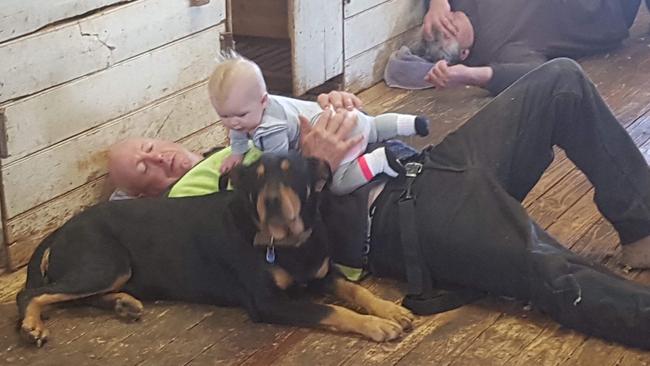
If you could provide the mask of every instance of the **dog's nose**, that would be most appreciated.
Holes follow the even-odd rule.
[[[280,198],[277,196],[270,196],[272,197],[267,197],[265,200],[265,205],[268,213],[272,214],[276,214],[280,212],[282,206]]]

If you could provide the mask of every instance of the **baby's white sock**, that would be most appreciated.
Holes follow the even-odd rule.
[[[402,114],[397,115],[397,134],[400,136],[411,136],[416,134],[415,124],[415,120],[416,116],[412,115]]]
[[[368,181],[378,174],[382,173],[382,172],[392,177],[398,176],[398,173],[390,167],[386,154],[385,148],[381,147],[359,157],[359,165],[365,177]]]

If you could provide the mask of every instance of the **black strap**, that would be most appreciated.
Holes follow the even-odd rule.
[[[427,295],[416,295],[410,294],[406,295],[402,302],[403,306],[411,310],[414,314],[421,315],[429,315],[443,312],[455,309],[464,305],[471,303],[484,297],[484,293],[472,289],[464,288],[459,288],[455,289],[435,289]]]
[[[220,176],[218,180],[218,191],[226,191],[228,188],[228,184],[230,180],[230,175],[227,173],[221,175]]]
[[[408,286],[408,293],[402,301],[402,305],[419,315],[428,315],[451,310],[476,300],[484,295],[480,292],[467,288],[447,289],[434,289],[432,276],[424,259],[417,233],[415,209],[416,198],[412,190],[412,185],[422,169],[422,163],[409,163],[405,165],[406,175],[405,191],[398,203],[400,226],[400,239],[402,243]]]

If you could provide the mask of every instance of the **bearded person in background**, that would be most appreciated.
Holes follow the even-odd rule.
[[[429,87],[443,88],[461,85],[472,85],[487,89],[495,96],[522,76],[552,58],[563,57],[576,58],[610,50],[620,45],[629,35],[628,29],[633,23],[642,0],[425,0],[429,7],[423,21],[422,32],[423,41],[413,52],[433,64],[424,77]]]

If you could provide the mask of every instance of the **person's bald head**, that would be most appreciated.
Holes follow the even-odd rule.
[[[460,63],[466,59],[469,55],[474,43],[474,29],[472,23],[465,13],[460,11],[456,11],[451,14],[455,25],[458,29],[457,35],[450,38],[444,37],[441,31],[435,31],[433,40],[428,40],[423,37],[416,53],[427,60],[433,63],[444,59],[451,65]]]
[[[191,152],[178,143],[163,140],[146,138],[130,138],[110,146],[108,153],[108,165],[109,177],[116,187],[132,196],[156,196],[162,193],[201,160],[202,156]]]

